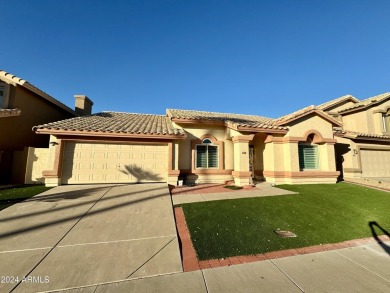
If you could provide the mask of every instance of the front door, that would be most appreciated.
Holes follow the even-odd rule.
[[[249,147],[249,170],[251,173],[251,177],[254,178],[254,147],[255,146],[251,145]]]

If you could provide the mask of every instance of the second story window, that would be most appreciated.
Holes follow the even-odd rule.
[[[383,132],[390,132],[390,115],[389,110],[388,112],[383,114],[382,117],[383,128]]]
[[[0,108],[2,108],[4,109],[8,107],[8,84],[4,83],[5,82],[0,82]]]

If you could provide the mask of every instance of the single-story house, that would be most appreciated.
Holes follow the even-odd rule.
[[[285,116],[275,119],[259,116],[187,110],[167,109],[165,115],[157,115],[111,112],[104,112],[45,124],[34,127],[36,134],[50,134],[50,141],[48,169],[43,172],[46,185],[102,183],[163,182],[176,185],[179,178],[200,183],[222,183],[232,180],[239,186],[251,184],[252,179],[265,180],[274,184],[321,183],[335,183],[341,175],[354,177],[369,176],[390,176],[389,164],[390,158],[390,94],[386,93],[363,101],[351,96],[345,96],[317,106],[310,106]]]

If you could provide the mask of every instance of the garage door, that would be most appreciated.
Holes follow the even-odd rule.
[[[361,153],[362,177],[390,177],[390,150],[366,150],[362,149],[360,152]]]
[[[76,142],[66,142],[64,152],[62,170],[62,184],[109,183],[123,183],[146,182],[166,182],[167,178],[168,150],[167,145],[116,144],[84,143]]]

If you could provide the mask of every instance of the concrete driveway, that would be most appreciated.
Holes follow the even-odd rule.
[[[86,185],[57,187],[23,202],[14,205],[0,212],[0,276],[10,276],[0,286],[0,292],[31,292],[62,289],[177,272],[182,272],[181,259],[169,191],[166,184],[136,184],[134,185]],[[27,275],[23,282],[16,283],[16,276],[21,280]]]

